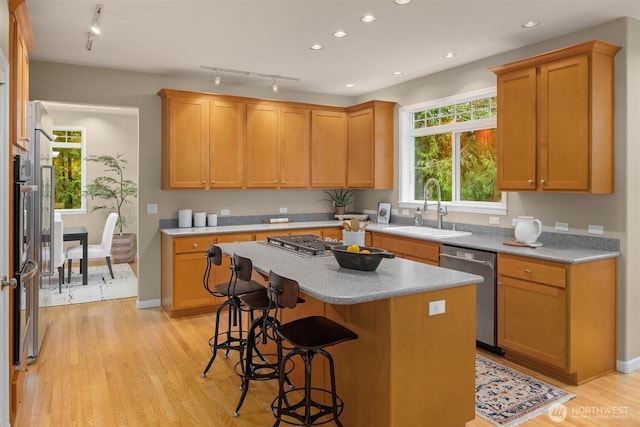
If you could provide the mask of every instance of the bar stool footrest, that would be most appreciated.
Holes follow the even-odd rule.
[[[315,409],[314,413],[309,414],[309,419],[307,423],[305,420],[306,416],[304,412],[306,405],[305,392],[305,388],[296,388],[283,392],[283,404],[280,415],[280,421],[288,424],[304,426],[324,424],[336,420],[341,414],[343,410],[344,404],[341,398],[336,395],[336,409],[331,405],[322,404],[311,398],[310,404],[311,410]],[[331,391],[329,390],[311,387],[311,391],[312,395],[325,395],[327,401],[331,401],[332,397]],[[271,404],[271,409],[274,416],[278,419],[278,401],[279,397],[276,397]],[[289,395],[293,395],[294,393],[299,395],[300,400],[296,403],[289,403]],[[298,412],[302,409],[302,413]]]

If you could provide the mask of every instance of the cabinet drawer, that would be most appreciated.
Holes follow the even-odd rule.
[[[439,262],[439,255],[440,245],[436,243],[394,236],[393,237],[380,234],[374,232],[371,244],[375,247],[383,248],[388,251],[402,255],[410,256],[414,260],[418,260],[422,262],[429,261],[434,262],[437,266]]]
[[[174,242],[174,253],[182,253],[201,252],[206,251],[210,243],[216,243],[216,237],[212,235],[207,235],[205,236],[177,237]]]
[[[505,255],[500,254],[498,260],[498,274],[528,281],[536,282],[562,288],[566,288],[566,270],[563,265],[548,262],[538,261]]]

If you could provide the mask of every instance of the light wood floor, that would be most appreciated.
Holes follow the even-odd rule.
[[[230,417],[239,397],[238,378],[232,369],[238,355],[232,353],[229,359],[218,357],[205,380],[199,375],[211,355],[207,343],[213,327],[213,315],[202,315],[170,320],[160,309],[136,310],[134,298],[57,307],[52,308],[51,322],[40,358],[29,367],[25,383],[24,398],[13,426],[221,426],[271,426],[274,419],[268,409],[277,389],[275,382],[253,383],[238,419]],[[640,372],[628,375],[615,373],[578,387],[571,387],[547,378],[541,378],[579,395],[566,406],[572,409],[626,407],[627,415],[619,419],[578,418],[570,415],[561,426],[640,426]],[[523,424],[527,426],[559,426],[544,415]],[[477,418],[466,427],[491,426],[483,420]]]

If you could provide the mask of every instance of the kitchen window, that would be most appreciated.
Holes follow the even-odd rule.
[[[441,198],[450,211],[506,215],[506,195],[496,188],[496,120],[497,108],[495,87],[483,90],[449,97],[402,108],[400,112],[401,119],[400,176],[400,208],[421,208],[424,204],[424,184],[428,178],[437,178],[441,187]],[[428,197],[431,201],[436,200],[435,186],[430,186]]]
[[[55,140],[52,144],[54,155],[53,161],[55,177],[55,210],[62,210],[66,213],[86,213],[86,199],[83,195],[86,187],[86,163],[85,159],[86,135],[86,128],[76,127],[65,127],[55,126],[53,131]]]

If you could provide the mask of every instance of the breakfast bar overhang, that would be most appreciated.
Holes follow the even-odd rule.
[[[270,270],[297,281],[305,302],[293,310],[281,310],[281,321],[285,323],[294,319],[311,315],[324,315],[344,325],[358,334],[358,339],[328,349],[335,359],[337,390],[346,405],[340,419],[346,426],[462,426],[475,417],[475,336],[476,284],[482,283],[482,277],[432,266],[400,258],[384,259],[376,271],[366,272],[341,268],[333,256],[305,257],[258,242],[219,243],[226,256],[235,254],[252,259],[254,270],[267,275]],[[430,303],[444,301],[444,313],[429,315]],[[322,386],[326,376],[321,369],[314,368],[314,378]],[[298,384],[302,381],[294,371],[291,379]]]

